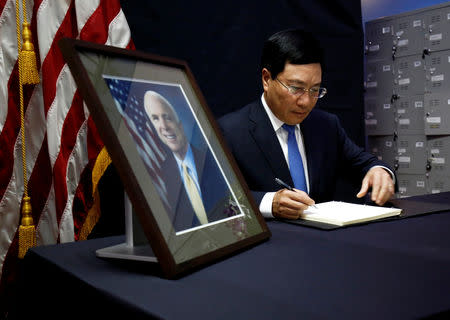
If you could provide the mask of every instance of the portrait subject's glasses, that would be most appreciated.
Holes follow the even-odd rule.
[[[307,91],[310,97],[318,99],[323,97],[327,93],[327,89],[323,87],[314,87],[309,89],[301,88],[303,87],[289,86],[287,85],[282,82],[277,78],[276,79],[277,81],[289,91],[289,93],[298,97],[302,96]]]

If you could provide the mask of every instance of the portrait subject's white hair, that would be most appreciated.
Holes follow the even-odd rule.
[[[148,115],[150,114],[149,110],[148,110],[151,106],[151,100],[153,99],[157,99],[163,104],[170,108],[174,115],[174,117],[177,123],[181,122],[180,121],[180,120],[177,113],[174,108],[165,97],[155,91],[149,90],[144,94],[144,107]]]

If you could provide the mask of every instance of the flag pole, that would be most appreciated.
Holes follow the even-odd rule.
[[[20,5],[19,0],[16,0],[16,23],[18,54],[19,82],[19,98],[20,108],[21,130],[23,178],[24,184],[24,193],[22,201],[22,214],[21,223],[19,227],[19,248],[18,257],[23,259],[28,249],[36,245],[36,231],[33,220],[32,213],[31,200],[28,194],[28,184],[26,166],[25,126],[24,121],[24,109],[23,84],[34,84],[39,83],[39,76],[37,71],[35,54],[33,45],[31,41],[31,31],[26,16],[26,5],[24,0],[22,4],[23,18],[23,46],[21,45],[20,32]]]

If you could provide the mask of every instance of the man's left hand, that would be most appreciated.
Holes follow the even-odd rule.
[[[372,188],[371,199],[373,201],[377,204],[381,206],[394,195],[394,184],[391,175],[384,169],[380,167],[374,167],[369,170],[362,181],[362,185],[357,197],[360,198],[366,195],[370,187]]]

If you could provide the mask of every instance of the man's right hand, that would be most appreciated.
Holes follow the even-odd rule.
[[[275,193],[272,204],[272,212],[273,216],[277,218],[292,219],[298,219],[306,209],[310,206],[315,204],[315,201],[308,196],[308,194],[303,191],[296,189],[292,191],[287,189],[282,189]]]

